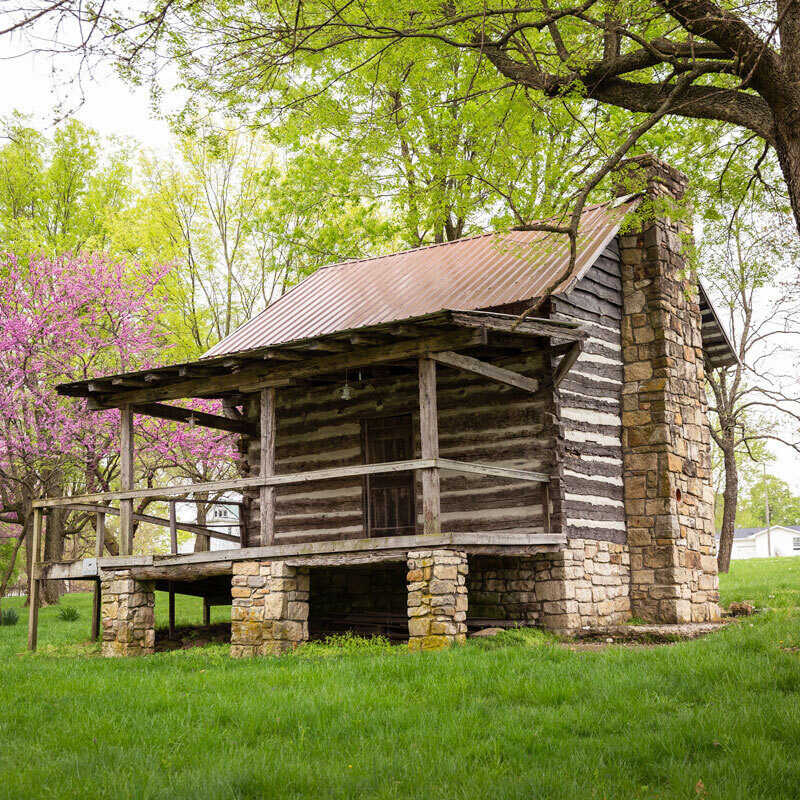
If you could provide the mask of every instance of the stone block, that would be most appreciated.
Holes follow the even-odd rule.
[[[233,562],[232,567],[233,575],[246,575],[244,576],[258,575],[260,571],[260,562],[256,561],[245,561],[241,562]]]

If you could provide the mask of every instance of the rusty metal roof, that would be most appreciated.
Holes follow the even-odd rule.
[[[446,309],[462,311],[488,309],[539,297],[569,266],[569,241],[566,235],[514,230],[480,235],[383,256],[338,263],[316,271],[204,354],[203,358],[238,353],[252,349],[377,324],[402,320]],[[576,263],[567,278],[556,287],[559,292],[567,291],[588,270],[616,234],[626,213],[640,202],[636,197],[586,207],[581,219]]]

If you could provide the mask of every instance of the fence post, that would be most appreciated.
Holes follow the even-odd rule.
[[[120,484],[123,491],[132,490],[134,485],[134,473],[133,412],[130,404],[120,407]],[[131,555],[133,543],[133,499],[125,499],[120,501],[120,547],[122,555]]]
[[[176,502],[170,499],[169,504],[170,553],[174,556],[178,551]],[[168,585],[168,635],[171,640],[175,638],[175,593],[171,580]]]
[[[36,651],[37,647],[38,633],[39,599],[40,580],[37,574],[37,564],[41,560],[40,545],[43,522],[43,512],[41,508],[34,508],[33,513],[33,529],[31,546],[32,550],[31,563],[31,574],[29,578],[29,605],[28,638],[27,646],[29,651]]]
[[[98,576],[95,583],[92,612],[91,631],[91,637],[92,641],[96,641],[100,633],[101,603],[101,585],[98,566]],[[99,511],[96,515],[96,534],[95,557],[98,561],[102,557],[104,545],[105,533],[105,514]]]

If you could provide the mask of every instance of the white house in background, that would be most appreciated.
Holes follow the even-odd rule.
[[[800,526],[787,526],[773,525],[768,528],[745,528],[735,529],[731,557],[733,559],[765,558],[772,556],[800,556]]]
[[[225,497],[219,502],[211,506],[206,519],[205,526],[217,532],[236,537],[240,537],[240,507],[241,497],[237,494],[235,499]],[[180,522],[198,523],[195,503],[185,503],[178,503],[177,516]],[[212,538],[209,544],[209,549],[213,551],[229,549],[238,545],[222,539]],[[196,537],[192,535],[188,540],[179,545],[178,552],[182,554],[194,552]]]
[[[214,505],[207,517],[206,526],[220,533],[240,537],[240,505],[236,502],[222,504]],[[210,542],[210,550],[214,551],[231,549],[234,545],[225,540],[212,538]]]

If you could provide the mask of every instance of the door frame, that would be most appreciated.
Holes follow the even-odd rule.
[[[367,414],[361,417],[360,422],[361,434],[360,436],[363,466],[371,462],[367,461],[369,454],[369,441],[368,428],[370,421],[392,417],[408,416],[410,420],[411,440],[411,458],[416,458],[418,439],[417,425],[415,423],[417,415],[411,410],[406,410],[393,413],[380,412]],[[370,507],[370,475],[363,475],[362,480],[362,521],[365,538],[372,538]],[[412,513],[414,534],[419,533],[417,493],[418,495],[417,476],[416,471],[411,471],[412,497]]]

